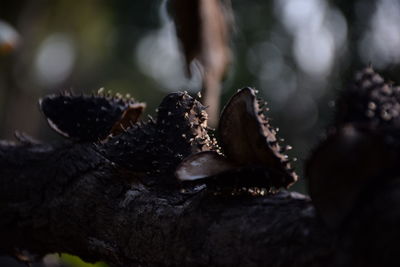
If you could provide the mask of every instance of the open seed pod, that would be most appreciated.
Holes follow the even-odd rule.
[[[130,98],[107,96],[102,94],[94,95],[83,95],[62,94],[58,95],[50,95],[43,98],[39,101],[40,108],[47,120],[50,127],[58,133],[67,138],[77,141],[96,141],[105,139],[110,134],[118,134],[129,125],[137,122],[145,107],[145,104],[137,102]]]
[[[243,178],[249,181],[248,185],[268,188],[273,187],[279,188],[288,186],[296,181],[297,177],[290,165],[287,155],[282,154],[285,150],[278,143],[276,132],[269,124],[263,113],[265,110],[261,108],[257,101],[254,89],[249,88],[245,88],[238,91],[230,100],[224,109],[221,116],[219,127],[221,146],[226,156],[207,153],[195,154],[184,160],[178,167],[176,171],[177,178],[182,181],[191,181],[217,175],[227,171],[238,170],[247,167],[250,175],[252,169],[259,173],[260,168],[266,170],[268,178],[262,177],[257,179]],[[241,185],[246,186],[246,182],[241,183]]]
[[[293,183],[297,180],[297,176],[293,170],[289,161],[288,156],[284,154],[286,150],[291,148],[289,146],[285,147],[280,146],[276,135],[276,131],[270,125],[264,114],[266,110],[260,107],[256,97],[256,90],[249,88],[245,88],[238,91],[231,99],[225,107],[222,113],[219,126],[221,146],[226,156],[231,160],[238,165],[251,165],[262,166],[276,173],[273,178],[275,187],[286,187]]]

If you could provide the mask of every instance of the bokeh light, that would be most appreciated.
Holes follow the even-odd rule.
[[[71,73],[76,57],[76,51],[72,37],[68,36],[67,34],[55,33],[46,38],[42,43],[36,56],[35,61],[36,78],[42,85],[49,87],[59,84],[65,80]]]
[[[366,32],[360,43],[360,50],[362,57],[364,63],[372,63],[376,66],[382,68],[392,64],[400,63],[400,2],[396,0],[379,0],[377,3],[377,8],[370,22],[370,27]]]

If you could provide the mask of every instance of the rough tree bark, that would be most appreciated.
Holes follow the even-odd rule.
[[[22,138],[22,143],[16,144],[4,141],[0,142],[0,252],[6,255],[21,255],[26,251],[40,257],[48,253],[65,252],[77,255],[88,261],[104,260],[112,266],[372,266],[393,264],[399,254],[400,192],[400,184],[395,173],[382,173],[378,182],[368,186],[345,223],[333,230],[325,226],[309,198],[300,194],[286,191],[265,196],[216,194],[201,187],[182,191],[171,171],[176,162],[161,171],[144,173],[127,167],[122,168],[124,161],[131,161],[135,154],[120,158],[117,164],[99,150],[98,145],[90,142],[66,142],[62,144],[41,144]],[[163,128],[158,132],[182,135],[174,126],[173,131]],[[160,113],[158,123],[169,125]],[[110,142],[114,145],[125,140],[117,138]],[[135,143],[139,153],[147,152]],[[172,112],[171,121],[179,118]],[[169,139],[165,137],[161,141],[167,145]],[[165,109],[165,114],[171,115],[171,110]],[[175,146],[179,149],[179,143],[176,138]],[[124,162],[126,166],[131,166],[132,162]],[[161,145],[152,139],[155,145]]]
[[[309,199],[299,194],[285,192],[269,197],[241,197],[215,196],[204,192],[184,195],[175,190],[164,190],[147,188],[142,185],[128,182],[131,178],[128,174],[120,173],[88,145],[68,145],[61,147],[42,145],[14,147],[3,143],[0,159],[2,172],[0,189],[2,198],[1,217],[1,247],[4,252],[14,253],[13,249],[25,250],[42,255],[52,252],[65,252],[77,255],[88,261],[103,260],[116,266],[161,265],[194,265],[293,266],[320,266],[323,260],[331,253],[332,237],[318,220]],[[172,177],[158,177],[166,180]]]

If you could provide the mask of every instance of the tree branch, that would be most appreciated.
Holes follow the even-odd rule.
[[[1,247],[3,252],[12,253],[15,248],[40,255],[53,252],[65,252],[77,255],[88,261],[103,260],[117,266],[160,265],[229,265],[256,266],[321,266],[321,262],[331,256],[332,237],[320,223],[308,198],[299,194],[284,192],[269,197],[237,196],[233,197],[210,194],[204,191],[197,193],[181,193],[177,190],[162,190],[158,188],[147,187],[135,182],[131,173],[122,173],[87,144],[70,144],[62,146],[2,144],[0,148],[0,165],[2,172],[0,183],[1,206],[0,213]],[[171,179],[171,177],[158,177],[158,179]]]

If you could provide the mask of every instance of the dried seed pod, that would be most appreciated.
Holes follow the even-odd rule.
[[[208,117],[205,106],[193,98],[186,92],[176,92],[166,96],[158,108],[157,125],[160,132],[165,132],[172,145],[173,142],[178,147],[183,147],[190,146],[191,153],[213,149],[216,145],[216,141],[208,135],[207,126]],[[184,147],[185,154],[187,149]]]
[[[350,124],[348,124],[343,127],[338,129],[332,129],[328,136],[313,152],[306,165],[306,174],[308,181],[309,193],[317,210],[326,224],[332,228],[338,228],[355,207],[362,193],[374,182],[379,185],[380,175],[390,171],[397,167],[398,157],[396,151],[388,146],[385,136],[377,132],[373,132],[368,128],[358,128]]]
[[[189,155],[197,152],[212,149],[216,142],[210,138],[206,130],[207,120],[207,116],[201,103],[195,100],[186,93],[179,92],[168,94],[157,109],[158,115],[155,121],[151,120],[145,123],[136,124],[126,131],[117,136],[110,138],[105,142],[97,147],[100,153],[113,162],[132,171],[138,172],[161,173],[165,173],[173,171],[178,163]]]
[[[273,183],[275,187],[286,187],[293,183],[297,180],[297,176],[292,170],[287,156],[281,153],[282,149],[276,137],[276,132],[269,124],[257,101],[255,90],[250,88],[243,88],[236,93],[230,100],[222,112],[219,126],[221,146],[226,156],[235,163],[242,166],[249,165],[261,166],[273,171],[277,175],[273,175]]]
[[[387,126],[400,127],[400,106],[399,102],[400,98],[400,87],[394,85],[390,83],[385,83],[383,78],[372,69],[372,67],[369,67],[357,73],[354,83],[340,94],[336,105],[337,109],[335,120],[337,126],[349,123],[356,123],[367,124],[371,127]]]
[[[284,150],[278,143],[275,132],[269,124],[256,100],[255,94],[255,90],[248,88],[244,88],[234,95],[224,109],[220,121],[219,128],[221,139],[221,146],[225,153],[225,157],[216,153],[199,153],[190,156],[179,165],[176,171],[176,175],[178,179],[185,182],[198,180],[199,183],[211,184],[229,188],[236,187],[257,187],[270,189],[272,187],[279,188],[288,186],[297,180],[297,176],[291,167],[286,155],[280,153]],[[240,177],[240,179],[224,179],[228,176],[222,174],[229,171],[235,177]],[[245,174],[247,171],[247,175],[238,175]]]
[[[335,123],[328,133],[327,139],[322,142],[312,154],[306,166],[306,174],[309,181],[309,191],[315,205],[327,225],[333,228],[339,227],[355,208],[357,203],[367,191],[369,187],[379,185],[386,179],[396,172],[399,158],[399,143],[400,137],[398,132],[400,105],[400,88],[390,84],[384,83],[384,79],[370,67],[358,73],[353,84],[341,93],[337,101]]]
[[[125,99],[117,97],[107,97],[103,95],[95,95],[91,96],[83,95],[62,94],[46,96],[39,101],[40,108],[46,118],[49,125],[53,130],[66,137],[76,141],[95,141],[102,140],[110,134],[117,134],[132,123],[136,123],[146,104],[133,101],[132,99]]]

